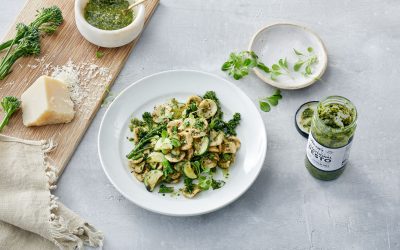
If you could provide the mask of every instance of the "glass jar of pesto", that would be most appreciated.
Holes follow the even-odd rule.
[[[333,180],[340,176],[343,172],[347,163],[350,151],[352,140],[356,129],[357,115],[356,109],[352,102],[345,98],[340,96],[331,96],[319,102],[311,122],[311,126],[306,151],[305,166],[313,177],[323,180]]]

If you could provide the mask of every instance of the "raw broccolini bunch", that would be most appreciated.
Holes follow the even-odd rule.
[[[11,71],[12,65],[20,58],[25,56],[36,55],[40,55],[40,36],[39,32],[37,28],[33,28],[26,26],[23,24],[18,24],[19,29],[28,29],[24,36],[20,39],[18,44],[16,46],[11,52],[10,48],[0,64],[0,79],[4,79]]]
[[[15,37],[12,39],[0,44],[0,52],[5,49],[8,48],[8,49],[0,64],[0,80],[5,78],[11,71],[12,66],[19,58],[34,55],[39,55],[41,50],[40,43],[40,38],[41,34],[45,34],[50,35],[54,33],[63,21],[62,12],[57,6],[51,6],[53,7],[41,9],[36,16],[36,19],[28,25],[21,23],[17,24],[16,28],[17,32]]]
[[[38,11],[37,12],[36,19],[27,25],[21,23],[17,25],[16,30],[17,28],[17,33],[15,38],[9,40],[1,44],[0,45],[0,51],[1,51],[12,46],[12,44],[18,44],[23,37],[29,32],[29,27],[38,29],[41,33],[49,35],[53,34],[62,23],[63,22],[63,18],[61,10],[57,6],[53,6],[48,8],[44,8]]]

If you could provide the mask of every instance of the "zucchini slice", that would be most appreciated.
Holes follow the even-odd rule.
[[[156,186],[160,183],[163,178],[163,172],[160,170],[151,170],[144,175],[144,184],[146,188],[149,192],[152,192]]]
[[[190,162],[187,163],[189,164],[185,164],[183,168],[183,171],[186,176],[191,179],[196,179],[197,177],[197,176],[194,171],[192,167],[191,166]]]
[[[208,137],[202,137],[200,141],[194,143],[194,155],[197,156],[203,155],[207,150],[209,146],[210,141]]]

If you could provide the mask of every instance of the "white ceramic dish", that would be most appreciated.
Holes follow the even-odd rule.
[[[143,4],[136,6],[133,10],[135,14],[135,18],[132,23],[125,27],[121,29],[117,30],[105,30],[99,29],[91,25],[85,20],[84,15],[84,9],[89,0],[75,0],[75,5],[74,9],[75,13],[75,19],[76,25],[79,31],[84,38],[90,42],[98,46],[103,47],[111,48],[118,47],[125,45],[133,41],[141,32],[143,28],[145,19],[145,8]],[[135,0],[127,0],[132,4]]]
[[[106,174],[110,181],[122,195],[137,205],[154,212],[167,215],[178,216],[189,216],[202,214],[214,211],[227,205],[235,200],[245,192],[255,180],[262,168],[267,148],[267,138],[264,124],[258,110],[250,99],[237,87],[228,81],[213,75],[197,71],[180,71],[163,72],[146,77],[134,83],[121,92],[109,107],[104,116],[101,124],[98,139],[98,147],[101,163]],[[194,94],[202,95],[209,90],[214,90],[221,101],[226,120],[231,118],[234,112],[240,112],[242,116],[241,124],[237,128],[238,136],[242,142],[242,146],[238,152],[236,161],[230,170],[229,178],[225,179],[226,183],[221,189],[202,192],[193,199],[187,199],[181,196],[172,197],[168,194],[163,196],[157,192],[148,192],[142,183],[136,180],[130,173],[125,155],[132,149],[132,144],[125,138],[131,135],[128,128],[131,117],[140,117],[143,112],[152,110],[154,105],[163,103],[174,97],[181,101]],[[222,173],[215,179],[223,179]]]
[[[312,75],[305,77],[299,72],[292,72],[293,79],[284,75],[279,76],[276,80],[272,80],[268,74],[257,68],[253,68],[257,76],[267,83],[278,88],[285,89],[298,89],[306,87],[314,83],[316,79],[322,76],[326,69],[328,60],[327,57],[327,53],[323,43],[316,33],[303,26],[291,23],[275,23],[266,26],[258,31],[252,38],[248,49],[254,51],[265,65],[270,66],[278,62],[280,58],[286,58],[289,63],[289,67],[293,68],[294,63],[298,60],[293,50],[296,49],[300,51],[307,52],[307,47],[312,47],[318,58],[318,64],[314,65],[313,68]]]

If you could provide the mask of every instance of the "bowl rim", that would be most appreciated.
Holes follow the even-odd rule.
[[[311,78],[307,81],[301,84],[294,86],[288,86],[281,83],[273,80],[267,77],[257,68],[253,68],[254,73],[263,81],[268,84],[277,88],[289,90],[294,90],[304,88],[309,86],[316,82],[316,81],[322,77],[326,70],[328,62],[327,50],[325,45],[319,35],[310,29],[305,26],[301,24],[296,22],[283,21],[281,22],[271,22],[266,25],[258,30],[252,37],[247,50],[252,51],[253,46],[254,42],[261,33],[265,30],[275,26],[292,26],[303,30],[309,33],[314,36],[321,45],[323,54],[324,62],[322,69],[316,77]]]
[[[135,11],[137,14],[133,21],[128,25],[120,29],[112,30],[106,30],[100,29],[94,26],[87,22],[87,21],[84,17],[82,8],[80,6],[83,1],[86,1],[86,5],[89,0],[75,0],[75,9],[74,7],[75,16],[80,22],[83,25],[90,30],[94,32],[105,34],[109,34],[113,35],[133,29],[141,24],[141,19],[143,19],[145,14],[145,7],[143,3],[138,5],[134,7]]]

